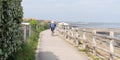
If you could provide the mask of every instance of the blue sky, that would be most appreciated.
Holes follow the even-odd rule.
[[[64,21],[75,21],[90,22],[120,22],[120,0],[23,0],[22,4],[24,13],[24,17],[30,18],[45,19],[49,20]]]

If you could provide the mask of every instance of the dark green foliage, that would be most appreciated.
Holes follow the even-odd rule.
[[[21,0],[0,0],[0,60],[5,60],[10,56],[12,56],[15,52],[19,50],[22,43],[21,37],[21,33],[19,28],[22,21],[23,13],[22,11]]]

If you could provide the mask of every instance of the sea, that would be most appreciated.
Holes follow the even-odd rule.
[[[120,28],[120,23],[79,23],[78,26],[80,28]]]
[[[81,28],[120,28],[120,23],[76,23],[72,24],[73,26]],[[116,32],[118,33],[114,35],[114,37],[119,38],[120,38],[120,32]],[[104,33],[101,34],[104,35],[108,36],[108,34],[106,33],[102,34]]]

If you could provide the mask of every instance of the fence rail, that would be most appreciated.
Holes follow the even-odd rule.
[[[99,56],[101,59],[106,60],[120,60],[120,39],[115,37],[115,33],[120,33],[120,29],[114,29],[110,28],[112,29],[105,28],[107,29],[103,28],[105,29],[99,28],[76,28],[68,26],[59,26],[58,25],[57,30],[62,36],[63,37],[70,42],[76,46],[81,47],[85,49],[89,49],[93,54]]]

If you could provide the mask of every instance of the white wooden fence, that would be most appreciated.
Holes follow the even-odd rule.
[[[94,55],[98,56],[103,60],[120,60],[120,40],[119,38],[115,38],[114,35],[115,32],[120,32],[120,30],[117,30],[117,31],[113,29],[104,29],[98,28],[100,29],[93,28],[95,29],[91,28],[76,28],[68,26],[59,26],[58,25],[57,30],[62,36],[63,37],[67,40],[73,44],[78,47],[82,47],[84,49],[89,49]],[[108,32],[109,34],[108,36],[96,33],[98,32]]]

